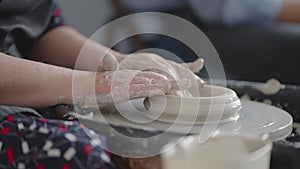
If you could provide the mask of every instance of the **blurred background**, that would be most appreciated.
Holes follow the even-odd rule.
[[[185,19],[193,23],[206,34],[218,52],[224,67],[227,79],[264,82],[271,78],[275,78],[285,84],[300,85],[300,79],[297,73],[300,72],[300,46],[299,48],[300,40],[300,2],[295,1],[275,0],[243,0],[239,1],[233,0],[215,0],[211,1],[203,0],[164,0],[166,1],[154,0],[150,1],[144,0],[91,0],[87,1],[77,0],[60,0],[59,3],[62,9],[63,15],[67,24],[73,27],[85,35],[89,37],[106,23],[122,16],[138,12],[144,12],[151,11],[169,13]],[[188,62],[196,60],[199,57],[183,44],[171,38],[157,35],[142,35],[128,38],[117,45],[115,49],[121,52],[126,53],[134,52],[146,48],[160,48],[171,52],[180,57],[183,61]],[[142,20],[134,21],[123,27],[118,30],[112,30],[106,34],[110,38],[114,38],[127,29],[139,29],[145,26],[155,26],[159,27],[164,24],[159,23],[159,18],[154,18],[152,22],[148,22],[149,18],[141,19]],[[200,76],[204,78],[208,76],[204,70]],[[189,30],[181,30],[186,34]]]
[[[300,77],[298,74],[300,70],[300,2],[296,0],[213,0],[101,0],[91,0],[87,1],[77,0],[60,0],[59,2],[66,23],[85,35],[89,37],[102,26],[111,21],[119,17],[136,12],[155,11],[168,13],[176,15],[186,19],[198,26],[209,38],[218,52],[223,64],[227,78],[235,81],[228,81],[228,86],[234,89],[240,97],[245,96],[250,99],[263,102],[271,100],[272,104],[288,111],[293,117],[295,122],[300,122],[300,106],[298,102],[300,95]],[[124,40],[114,48],[125,53],[134,52],[144,48],[159,48],[167,50],[181,57],[182,61],[192,61],[199,57],[194,55],[185,46],[172,39],[166,37],[149,35],[153,37],[138,36]],[[299,149],[300,127],[295,128],[293,133],[288,139],[275,143],[272,156],[272,169],[299,169],[298,161],[300,154]],[[285,89],[273,95],[266,95],[256,90],[256,86],[261,84],[255,82],[264,82],[273,77],[283,84],[288,84]],[[127,29],[138,29],[139,25],[148,26],[153,23],[143,22],[143,19],[140,24],[127,23]],[[112,30],[108,33],[108,37],[113,38],[125,30]],[[226,6],[227,12],[218,8],[213,7],[226,1],[229,5]],[[243,82],[240,80],[249,81],[253,83]],[[291,4],[282,4],[285,2],[291,2]],[[205,70],[203,74],[199,76],[205,77]],[[182,30],[184,34],[188,30]],[[186,5],[187,1],[192,4]]]
[[[64,19],[66,20],[67,24],[78,30],[80,32],[89,37],[91,35],[96,31],[112,17],[113,17],[114,13],[112,5],[110,1],[111,0],[91,0],[87,1],[77,0],[60,0],[58,2],[63,12]]]

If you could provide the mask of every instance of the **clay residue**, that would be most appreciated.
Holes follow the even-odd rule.
[[[274,95],[276,94],[281,90],[285,88],[285,85],[282,84],[276,79],[273,78],[269,80],[265,83],[257,86],[256,89],[263,93],[263,94],[268,95]]]

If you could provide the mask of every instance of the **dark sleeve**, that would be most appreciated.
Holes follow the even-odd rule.
[[[58,3],[54,3],[52,9],[52,11],[50,21],[46,30],[45,33],[60,26],[66,25],[65,24],[65,23],[62,16],[61,15],[61,11],[58,5],[56,4]]]
[[[65,24],[63,18],[61,15],[61,11],[57,3],[53,2],[49,2],[49,4],[43,4],[29,15],[24,17],[24,21],[26,21],[26,25],[30,25],[27,30],[23,30],[19,32],[15,32],[16,42],[17,47],[22,57],[30,59],[30,54],[32,49],[36,42],[48,32],[60,26],[66,25]]]

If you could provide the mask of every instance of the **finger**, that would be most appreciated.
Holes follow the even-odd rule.
[[[204,60],[201,58],[197,59],[196,61],[188,63],[183,63],[186,64],[191,71],[195,73],[197,73],[203,68],[204,64]]]
[[[141,73],[137,74],[137,77],[145,77],[155,80],[165,80],[169,79],[164,75],[156,72],[146,71],[142,71],[144,72],[139,72]]]
[[[170,85],[164,85],[154,84],[148,85],[138,84],[134,84],[136,85],[131,85],[130,88],[129,97],[132,98],[138,98],[147,97],[151,96],[162,95],[169,92],[170,90]]]
[[[188,90],[191,86],[191,80],[186,78],[182,78],[181,80],[176,80],[178,81],[172,80],[171,83],[171,90],[175,90],[179,91],[184,90]]]
[[[148,68],[143,71],[145,71],[157,73],[161,75],[163,75],[167,77],[169,79],[174,79],[174,76],[175,78],[177,74],[176,71],[172,68],[166,68],[166,67],[161,69],[157,68]]]
[[[131,84],[152,84],[153,83],[153,79],[146,77],[134,77],[132,81],[131,80]]]
[[[205,81],[200,78],[196,75],[194,75],[196,79],[196,81],[198,85],[199,89],[203,87],[206,83]]]
[[[206,83],[207,82],[203,80],[198,76],[194,74],[190,84],[191,84],[190,88],[186,89],[187,90],[193,89],[196,91],[194,92],[199,92],[200,89],[203,88],[203,87]]]

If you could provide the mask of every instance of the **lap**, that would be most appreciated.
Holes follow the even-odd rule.
[[[0,123],[0,168],[8,168],[12,167],[17,168],[18,166],[28,168],[114,168],[110,160],[109,153],[105,151],[105,137],[98,134],[82,126],[79,121],[67,121],[51,119],[46,119],[32,114],[28,116],[24,114],[27,111],[22,111],[6,116]]]

